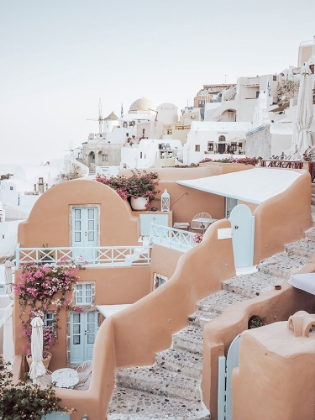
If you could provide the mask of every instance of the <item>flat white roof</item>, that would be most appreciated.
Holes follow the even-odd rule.
[[[190,180],[177,181],[178,184],[210,193],[223,196],[254,203],[259,204],[274,196],[283,192],[301,176],[299,172],[292,170],[264,168],[255,168],[253,169],[230,173],[222,175],[208,177]]]

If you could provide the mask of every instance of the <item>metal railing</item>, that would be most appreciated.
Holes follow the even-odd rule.
[[[262,166],[265,167],[272,167],[283,168],[302,169],[303,167],[303,162],[299,161],[295,161],[276,159],[269,159],[267,160],[263,160],[262,162]]]
[[[127,246],[105,247],[53,247],[48,249],[46,248],[20,248],[18,243],[16,250],[16,267],[18,268],[28,263],[43,264],[48,264],[61,263],[65,265],[75,263],[85,265],[102,265],[106,266],[129,265],[145,265],[150,264],[150,246]]]
[[[161,245],[173,249],[179,250],[185,252],[197,245],[193,240],[195,234],[190,232],[184,231],[179,229],[171,228],[162,225],[151,223],[150,234],[150,239],[152,243]]]

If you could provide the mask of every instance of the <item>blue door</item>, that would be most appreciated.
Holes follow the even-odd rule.
[[[234,207],[230,215],[231,228],[232,234],[233,251],[234,255],[234,263],[236,268],[241,267],[253,266],[254,245],[254,218],[249,207],[243,204],[240,204]]]
[[[72,238],[73,255],[73,259],[78,261],[87,262],[95,265],[97,257],[97,250],[94,248],[98,246],[98,211],[97,207],[74,207],[72,210],[72,230],[71,234]]]
[[[86,361],[92,360],[94,344],[98,327],[98,312],[89,312],[85,313],[70,313],[70,364],[78,364],[82,363]]]

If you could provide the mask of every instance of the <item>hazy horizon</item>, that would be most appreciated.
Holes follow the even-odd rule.
[[[298,47],[301,41],[312,39],[314,32],[313,18],[315,9],[314,0],[288,1],[284,4],[270,0],[259,3],[244,1],[222,0],[218,2],[204,0],[194,3],[186,0],[169,2],[162,0],[150,3],[140,0],[135,0],[131,3],[123,0],[115,5],[111,2],[98,0],[89,1],[77,0],[42,2],[35,0],[12,0],[8,2],[0,1],[0,41],[2,61],[0,84],[0,110],[1,114],[0,133],[1,148],[0,162],[39,162],[61,157],[68,152],[70,143],[75,147],[86,141],[89,133],[98,131],[98,124],[86,119],[98,117],[98,100],[102,98],[104,117],[113,111],[119,116],[122,102],[126,113],[133,101],[144,96],[158,105],[164,102],[173,102],[180,110],[188,103],[192,106],[194,97],[203,84],[216,83],[236,83],[237,77],[277,73],[292,65],[297,66]]]

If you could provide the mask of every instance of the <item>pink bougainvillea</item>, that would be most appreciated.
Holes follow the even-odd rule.
[[[193,241],[196,243],[201,243],[203,239],[203,234],[195,234],[193,237]]]
[[[130,197],[138,198],[139,197],[147,197],[149,201],[158,200],[156,196],[161,191],[156,188],[159,184],[158,173],[154,172],[148,172],[132,171],[132,175],[130,177],[122,176],[111,176],[109,179],[104,176],[98,175],[97,174],[96,181],[100,182],[110,187],[116,191],[116,192],[122,199],[126,200]]]
[[[14,292],[18,295],[21,309],[20,317],[21,321],[20,327],[21,329],[21,336],[27,338],[27,343],[23,347],[28,356],[30,353],[30,347],[32,328],[30,323],[33,318],[38,316],[43,319],[48,310],[53,305],[55,309],[49,311],[53,315],[48,326],[44,326],[43,332],[44,346],[44,354],[49,351],[51,347],[57,344],[57,331],[58,327],[59,313],[62,308],[79,311],[82,309],[77,307],[72,308],[72,300],[67,295],[72,291],[75,284],[80,278],[77,273],[82,267],[78,265],[67,266],[63,266],[63,260],[57,264],[43,265],[39,265],[32,263],[26,264],[19,275],[20,281],[13,285]],[[25,322],[25,315],[28,311],[29,319]]]

